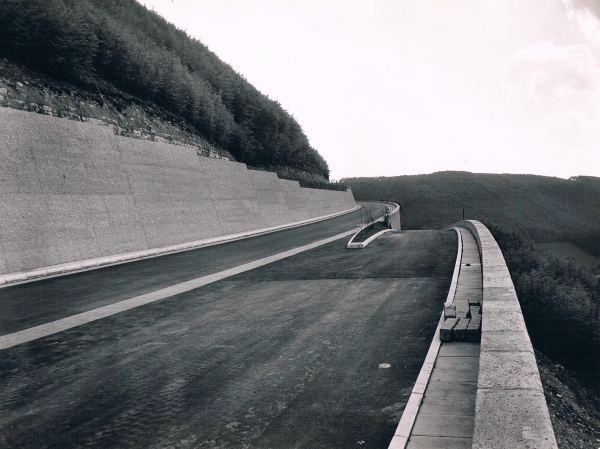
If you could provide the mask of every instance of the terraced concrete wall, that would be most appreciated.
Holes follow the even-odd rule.
[[[353,193],[300,188],[297,182],[278,179],[274,173],[247,170],[244,164],[198,156],[193,148],[116,136],[110,127],[77,122],[0,107],[0,275],[69,262],[211,238],[313,218],[347,210],[355,206]]]
[[[483,281],[483,300],[482,329],[473,448],[521,448],[556,449],[557,445],[552,427],[535,357],[512,281],[501,251],[489,230],[477,220],[466,220],[453,225],[469,229],[477,241],[481,258]]]

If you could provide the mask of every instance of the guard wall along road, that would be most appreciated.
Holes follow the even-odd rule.
[[[116,136],[111,127],[62,119],[0,107],[0,274],[12,273],[88,259],[167,246],[276,226],[345,211],[356,206],[352,192],[301,188],[297,182],[279,179],[275,173],[250,170],[244,164],[198,156],[195,148]]]
[[[512,280],[501,251],[489,230],[477,220],[465,220],[452,225],[467,228],[473,235],[478,245],[482,267],[483,305],[481,342],[473,441],[473,449],[520,448],[556,449],[557,445],[553,430],[535,357]]]

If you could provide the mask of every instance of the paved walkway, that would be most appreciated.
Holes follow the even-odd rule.
[[[453,341],[442,343],[420,408],[407,445],[407,449],[463,449],[472,447],[479,362],[480,343],[474,343]],[[482,280],[481,263],[476,241],[467,229],[459,228],[463,242],[461,267],[454,299],[457,315],[464,310],[469,311],[469,302],[482,302]]]

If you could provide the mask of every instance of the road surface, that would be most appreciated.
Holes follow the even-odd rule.
[[[4,448],[141,447],[160,448],[282,448],[387,447],[431,341],[450,284],[457,248],[455,231],[411,231],[385,234],[364,250],[346,250],[348,237],[280,261],[169,298],[2,351],[0,361],[0,446]],[[359,212],[316,224],[231,243],[0,290],[0,328],[3,335],[219,271],[349,230],[361,220]]]

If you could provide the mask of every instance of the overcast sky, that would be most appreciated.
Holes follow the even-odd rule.
[[[299,122],[313,146],[325,157],[334,179],[355,176],[389,176],[455,170],[489,173],[525,173],[565,177],[580,175],[600,176],[600,21],[578,0],[260,0],[139,0],[143,4],[198,39],[266,95],[279,101]],[[584,0],[592,11],[599,0]]]

